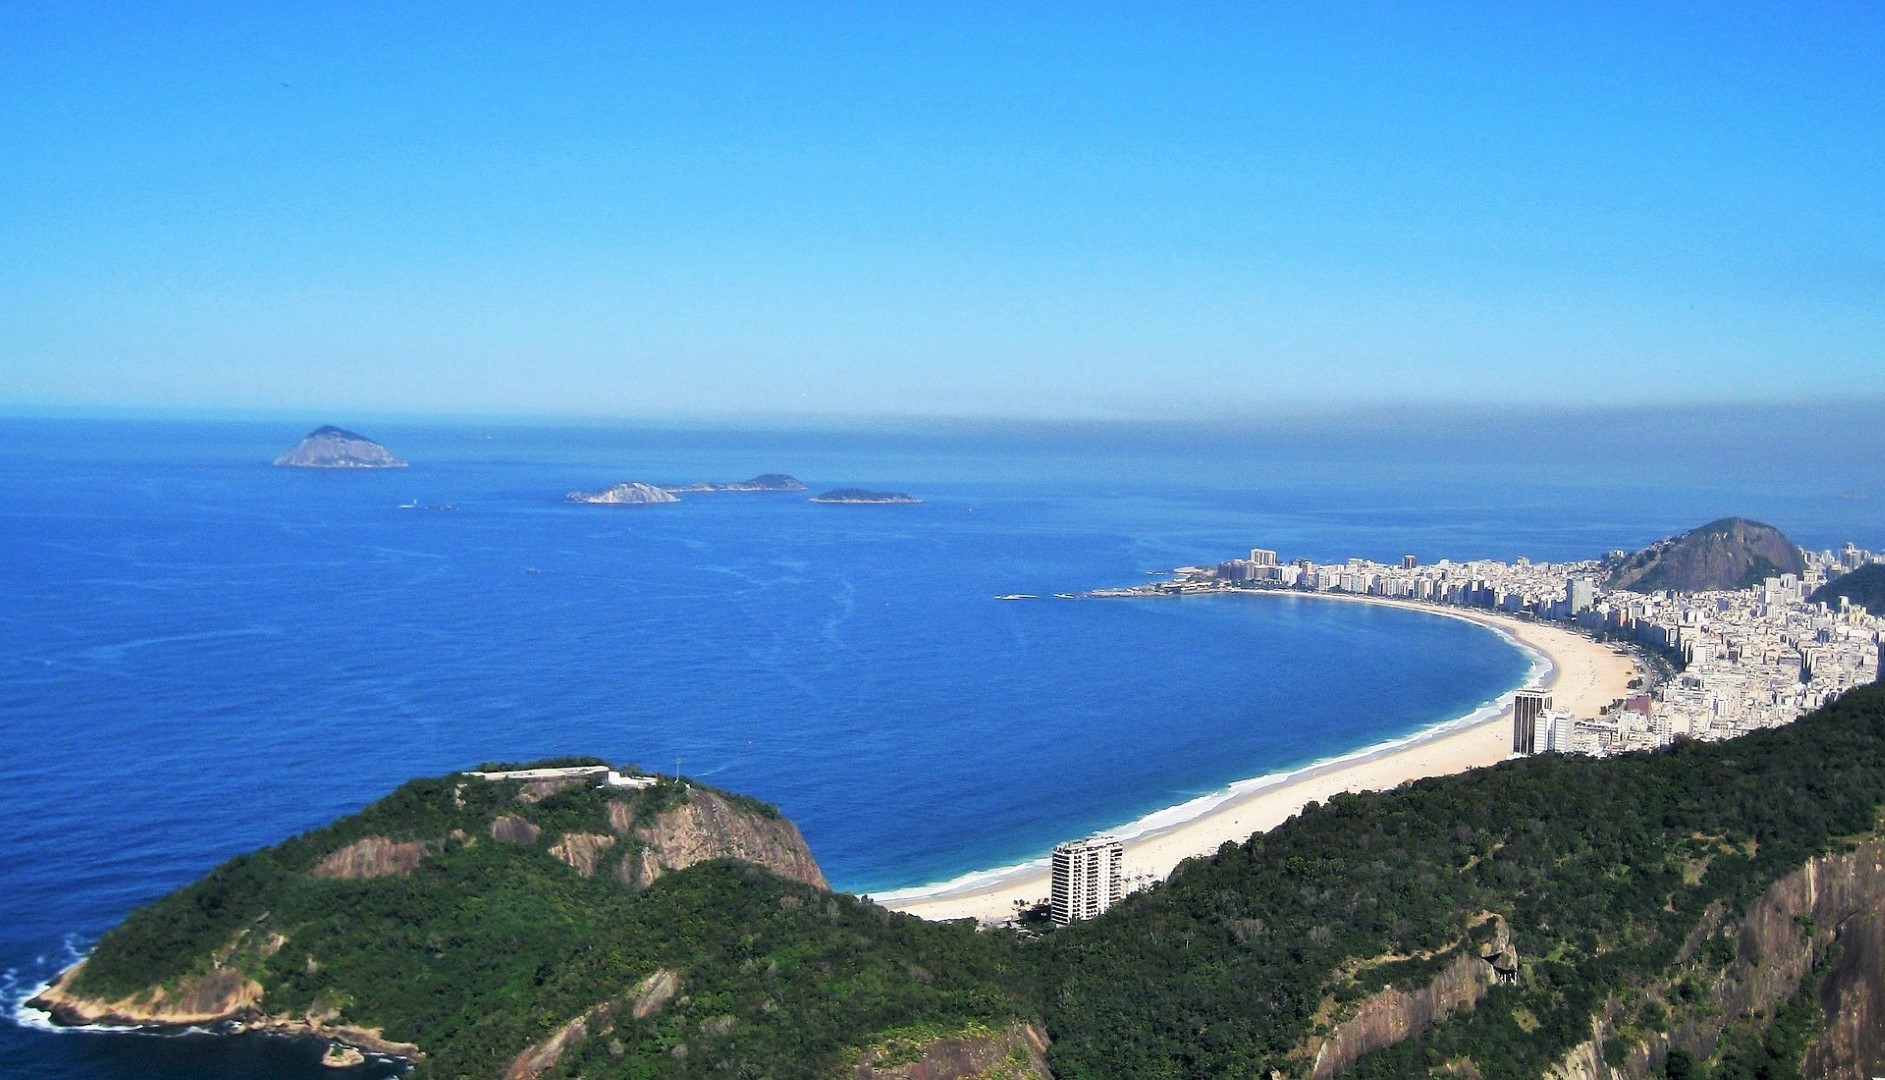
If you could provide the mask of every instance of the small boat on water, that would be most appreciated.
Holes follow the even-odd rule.
[[[1039,598],[1034,594],[1005,594],[995,597],[999,600],[1026,600]]]

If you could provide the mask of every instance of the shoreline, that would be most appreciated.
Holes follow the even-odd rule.
[[[1127,877],[1165,879],[1183,860],[1214,851],[1226,841],[1237,843],[1282,823],[1311,801],[1323,801],[1341,792],[1388,789],[1412,780],[1461,772],[1510,757],[1510,689],[1468,714],[1444,720],[1407,734],[1303,765],[1234,782],[1226,787],[1153,812],[1103,833],[1125,841],[1124,871]],[[1379,597],[1263,591],[1250,593],[1391,606],[1475,623],[1490,629],[1533,661],[1521,685],[1542,685],[1553,692],[1554,703],[1585,717],[1630,692],[1626,682],[1640,674],[1635,659],[1566,627],[1520,620],[1504,615]],[[986,924],[1004,921],[1014,915],[1017,901],[1033,904],[1050,893],[1047,855],[1026,863],[974,872],[941,882],[871,894],[872,900],[890,909],[937,921],[970,918]]]

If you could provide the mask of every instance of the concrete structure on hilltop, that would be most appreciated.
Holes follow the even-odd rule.
[[[1124,894],[1123,843],[1115,839],[1098,837],[1056,845],[1052,853],[1050,910],[1054,923],[1061,925],[1097,916],[1118,901]]]

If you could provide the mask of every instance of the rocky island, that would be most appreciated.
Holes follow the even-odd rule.
[[[678,497],[666,489],[638,482],[619,483],[594,492],[570,492],[566,501],[587,504],[614,505],[637,505],[675,503],[680,501]]]
[[[861,505],[890,504],[912,504],[922,502],[917,498],[898,492],[874,491],[857,488],[840,488],[812,497],[809,502],[824,504]]]
[[[338,469],[391,468],[408,467],[407,462],[395,456],[384,446],[356,433],[327,424],[312,431],[296,445],[276,458],[272,464],[283,467]]]
[[[806,485],[791,475],[776,473],[767,473],[745,481],[735,482],[700,482],[684,485],[662,485],[662,489],[671,493],[760,492],[801,492],[809,489]]]

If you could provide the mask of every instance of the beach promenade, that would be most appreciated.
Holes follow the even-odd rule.
[[[1341,792],[1388,789],[1411,780],[1460,772],[1505,760],[1511,753],[1511,712],[1509,702],[1496,715],[1468,726],[1446,729],[1370,753],[1299,770],[1198,802],[1201,811],[1162,827],[1157,825],[1125,840],[1125,874],[1164,878],[1184,859],[1214,851],[1225,842],[1237,842],[1282,823],[1311,801],[1321,801]],[[1631,692],[1627,683],[1640,673],[1632,658],[1572,630],[1501,615],[1369,597],[1324,596],[1333,602],[1386,604],[1414,609],[1434,616],[1466,619],[1494,629],[1549,661],[1550,671],[1539,680],[1552,692],[1557,706],[1586,717]],[[1032,904],[1049,896],[1046,858],[997,876],[956,884],[897,891],[873,896],[883,906],[934,920],[972,918],[993,923],[1013,916],[1017,899]],[[1265,602],[1264,594],[1251,594],[1251,602]]]

